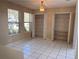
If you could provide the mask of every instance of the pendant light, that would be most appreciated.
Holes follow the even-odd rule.
[[[45,11],[44,6],[44,1],[42,0],[41,3],[40,7],[40,11],[43,11],[41,12]]]

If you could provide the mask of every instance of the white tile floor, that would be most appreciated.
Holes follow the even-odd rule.
[[[65,41],[55,40],[55,41],[40,39],[42,38],[35,38],[37,39],[27,40],[22,40],[12,43],[11,43],[5,46],[22,51],[24,54],[24,59],[74,59],[74,49],[70,47],[72,46],[68,45],[67,44]]]

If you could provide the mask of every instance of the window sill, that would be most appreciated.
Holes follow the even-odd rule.
[[[14,36],[18,34],[20,33],[17,33],[17,34],[13,34],[7,36]]]
[[[22,33],[16,33],[18,34],[13,34],[7,36],[15,36],[20,34]],[[22,32],[25,33],[31,33],[31,31],[24,31],[26,32]]]

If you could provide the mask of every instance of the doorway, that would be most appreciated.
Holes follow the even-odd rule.
[[[62,13],[58,14],[55,14],[55,24],[54,35],[54,39],[57,40],[66,40],[67,42],[68,38],[69,26],[70,14],[71,13]]]
[[[40,15],[35,15],[35,37],[42,37],[43,39],[43,31],[44,19],[44,15],[42,14]]]

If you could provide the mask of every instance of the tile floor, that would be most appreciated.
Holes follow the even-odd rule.
[[[64,41],[57,40],[53,41],[49,40],[45,40],[40,38],[35,38],[37,39],[27,40],[22,40],[8,44],[9,45],[5,45],[8,47],[22,51],[24,55],[24,59],[74,59],[74,49],[70,47],[72,46],[70,45],[66,45],[68,44]]]

